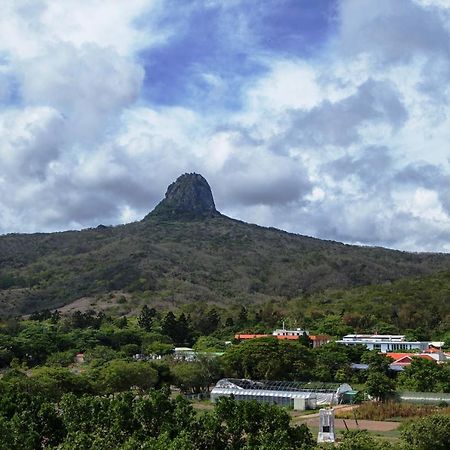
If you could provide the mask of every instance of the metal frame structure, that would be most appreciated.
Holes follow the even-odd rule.
[[[262,402],[275,403],[288,406],[294,406],[294,399],[304,399],[307,408],[314,408],[318,405],[336,404],[340,402],[344,393],[352,390],[351,386],[347,384],[343,384],[312,382],[278,381],[256,381],[245,379],[239,379],[227,378],[219,380],[211,392],[211,400],[214,401],[223,396],[232,396],[238,400],[254,400]]]

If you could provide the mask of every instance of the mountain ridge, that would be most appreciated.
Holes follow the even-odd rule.
[[[450,268],[450,254],[411,253],[377,247],[361,247],[294,234],[272,228],[267,228],[226,217],[216,210],[209,186],[204,178],[197,174],[186,174],[167,191],[165,199],[141,221],[124,225],[54,233],[16,234],[0,236],[0,315],[26,314],[40,309],[60,307],[84,297],[97,298],[122,292],[134,299],[147,303],[159,302],[171,307],[188,303],[202,302],[223,304],[236,303],[245,304],[258,303],[272,299],[285,300],[331,288],[345,288],[390,282],[404,277],[425,275]],[[194,205],[193,213],[185,206],[190,204]],[[201,185],[200,191],[192,188]]]

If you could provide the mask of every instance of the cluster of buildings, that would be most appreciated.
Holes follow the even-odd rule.
[[[450,354],[443,351],[444,342],[434,341],[415,341],[407,340],[405,335],[384,335],[350,334],[335,342],[340,344],[349,346],[358,345],[364,345],[370,350],[374,350],[384,354],[392,360],[390,366],[391,370],[400,371],[411,364],[413,358],[420,358],[425,359],[439,363],[450,361]],[[354,369],[366,369],[368,365],[362,364],[353,364]]]
[[[304,330],[300,328],[297,328],[293,330],[287,330],[284,328],[274,330],[272,334],[236,334],[235,339],[239,341],[253,339],[258,338],[271,337],[275,337],[280,340],[292,340],[297,341],[303,337],[307,337],[311,343],[313,348],[318,347],[329,342],[330,342],[330,337],[326,335],[311,335],[308,330]]]
[[[413,358],[421,358],[431,360],[438,363],[450,361],[450,353],[443,352],[442,349],[444,342],[432,341],[420,341],[408,340],[405,335],[358,334],[348,334],[336,342],[345,346],[363,345],[370,350],[374,350],[384,354],[392,359],[391,370],[401,371],[412,362]],[[307,337],[313,348],[318,347],[327,343],[332,339],[327,335],[311,335],[308,330],[298,328],[289,330],[284,328],[274,330],[272,334],[236,334],[235,339],[239,341],[268,337],[275,337],[281,340],[299,340],[303,337]],[[354,364],[356,369],[363,369],[368,368],[363,364]]]

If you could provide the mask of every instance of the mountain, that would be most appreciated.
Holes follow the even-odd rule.
[[[182,175],[168,187],[165,197],[155,208],[155,209],[143,219],[147,220],[153,217],[178,220],[182,218],[185,219],[196,219],[212,217],[219,217],[220,213],[216,209],[210,186],[204,177],[195,173],[191,173]]]
[[[378,248],[360,247],[322,240],[246,223],[226,217],[216,210],[212,193],[207,181],[199,174],[184,174],[170,185],[164,198],[152,212],[139,222],[113,227],[100,226],[94,229],[53,233],[15,234],[0,236],[0,315],[23,314],[46,308],[57,308],[70,304],[74,307],[96,307],[100,305],[113,311],[124,312],[135,310],[143,302],[170,307],[188,303],[242,304],[257,303],[270,299],[285,300],[304,294],[317,293],[329,288],[350,288],[356,286],[388,283],[400,278],[430,274],[450,268],[450,256],[442,254],[417,254]]]

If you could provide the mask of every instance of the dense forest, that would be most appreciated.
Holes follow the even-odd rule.
[[[219,304],[254,304],[273,299],[284,300],[329,289],[388,283],[403,277],[428,274],[450,267],[450,256],[434,254],[413,254],[377,248],[365,248],[324,241],[251,225],[223,217],[195,220],[176,220],[168,221],[151,217],[145,221],[122,226],[60,233],[27,235],[8,235],[0,237],[0,315],[11,315],[62,306],[81,298],[100,307],[109,307],[104,297],[110,295],[113,299],[133,295],[142,299],[142,303],[171,306],[203,301]]]
[[[314,349],[306,338],[298,342],[282,341],[270,337],[241,343],[228,342],[241,326],[256,327],[257,323],[242,310],[238,316],[221,317],[214,309],[205,312],[205,321],[196,322],[187,314],[158,311],[144,306],[137,318],[111,317],[93,311],[68,315],[47,311],[36,313],[26,320],[8,319],[0,324],[0,426],[3,448],[10,450],[47,448],[52,449],[206,449],[316,449],[315,440],[306,425],[293,425],[288,411],[275,406],[224,399],[212,408],[197,410],[184,396],[208,392],[218,379],[226,376],[259,379],[315,382],[349,382],[361,388],[361,400],[367,394],[381,401],[394,398],[398,390],[450,392],[450,363],[438,365],[431,361],[417,359],[400,375],[389,370],[389,358],[360,346],[351,347],[330,343]],[[445,442],[448,438],[448,404],[427,409],[427,417],[413,420],[403,428],[400,446],[381,441],[362,431],[344,433],[340,446],[345,449],[395,449],[407,443],[411,449],[432,448],[421,430],[431,424],[435,427],[435,438]],[[174,354],[175,345],[192,345],[198,354],[194,360],[187,360]],[[363,362],[370,367],[365,371],[354,370],[352,362]]]

